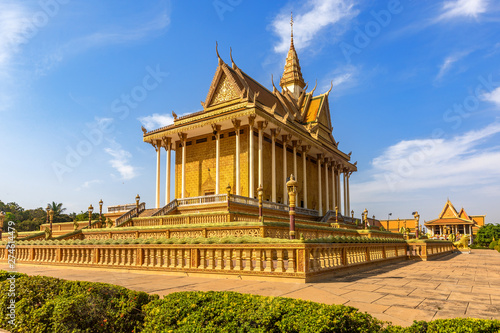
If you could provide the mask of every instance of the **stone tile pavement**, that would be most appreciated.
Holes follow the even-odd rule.
[[[17,271],[31,275],[43,275],[72,280],[81,280],[112,283],[136,290],[163,295],[179,291],[234,291],[269,296],[280,296],[308,300],[328,304],[342,304],[355,307],[382,320],[390,321],[397,325],[410,326],[414,320],[430,320],[442,318],[468,317],[490,319],[500,319],[500,253],[490,250],[473,250],[471,254],[454,254],[432,261],[405,261],[386,266],[381,266],[371,270],[340,275],[319,282],[302,284],[298,283],[208,278],[168,275],[157,272],[116,270],[110,269],[74,268],[55,266],[27,265],[18,264]],[[2,263],[0,269],[7,270],[7,265]]]

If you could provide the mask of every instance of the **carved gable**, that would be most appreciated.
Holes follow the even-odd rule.
[[[239,97],[238,90],[234,85],[228,78],[225,73],[222,73],[220,80],[209,105],[213,105],[229,101],[235,99]]]

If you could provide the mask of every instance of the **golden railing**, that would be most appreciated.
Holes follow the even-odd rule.
[[[454,250],[452,242],[408,242],[408,250],[407,256],[408,254],[409,259],[417,259],[426,261],[430,257],[432,257],[453,252]]]
[[[139,203],[138,212],[136,207],[133,208],[116,219],[115,224],[117,226],[118,226],[128,220],[136,216],[145,210],[145,202],[144,202],[140,204]]]
[[[406,244],[290,244],[196,244],[152,245],[148,244],[130,245],[17,245],[15,255],[18,262],[57,265],[137,269],[148,269],[187,273],[206,273],[248,276],[274,277],[298,279],[306,282],[313,279],[344,268],[379,262],[386,262],[398,259],[406,259]],[[8,250],[0,251],[0,260],[5,261],[8,257]]]

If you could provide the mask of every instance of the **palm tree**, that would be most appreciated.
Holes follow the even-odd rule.
[[[66,209],[67,208],[62,208],[63,203],[58,203],[52,202],[52,204],[48,204],[51,209],[54,213],[54,219],[62,214]]]

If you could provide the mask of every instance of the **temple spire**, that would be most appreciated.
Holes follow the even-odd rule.
[[[302,75],[298,57],[294,46],[293,37],[293,13],[291,13],[291,18],[290,22],[291,28],[291,39],[290,48],[288,52],[284,69],[284,73],[280,81],[280,85],[283,91],[286,89],[290,91],[294,97],[298,99],[305,85]]]

